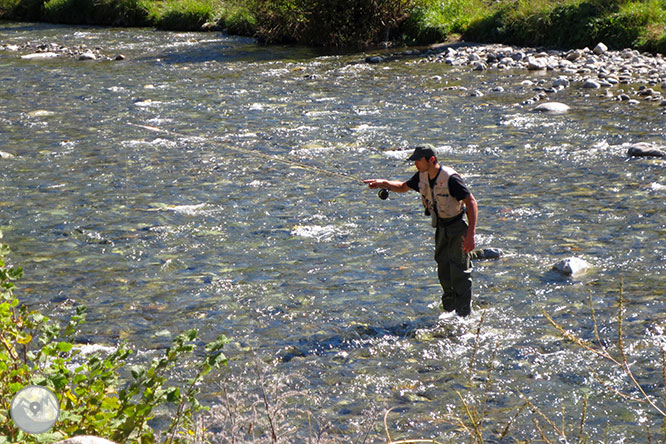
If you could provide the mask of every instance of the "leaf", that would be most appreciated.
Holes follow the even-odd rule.
[[[32,340],[32,335],[30,334],[25,334],[21,332],[17,335],[17,342],[20,344],[25,345],[31,342]]]
[[[61,352],[68,352],[73,348],[73,344],[66,342],[59,342],[57,345],[58,350]]]
[[[170,402],[174,403],[179,401],[180,399],[180,392],[178,388],[174,387],[175,388],[171,388],[167,394],[167,401]]]
[[[222,349],[225,344],[229,343],[229,339],[224,335],[220,335],[216,340],[206,345],[205,349],[208,353],[212,353]]]

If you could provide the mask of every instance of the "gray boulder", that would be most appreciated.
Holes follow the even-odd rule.
[[[630,157],[666,157],[666,152],[655,144],[643,142],[633,144],[629,145],[627,155]]]
[[[564,103],[556,102],[547,102],[537,105],[533,110],[534,112],[555,113],[565,113],[569,111],[570,107]]]
[[[563,260],[553,265],[552,269],[566,276],[576,276],[585,273],[591,266],[589,263],[582,259],[574,257],[570,257]]]

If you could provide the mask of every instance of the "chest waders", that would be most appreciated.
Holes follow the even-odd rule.
[[[449,168],[442,167],[432,187],[426,171],[420,175],[419,187],[426,212],[430,212],[432,224],[435,229],[435,251],[434,258],[437,264],[439,282],[443,290],[442,299],[443,309],[448,312],[455,310],[459,316],[467,316],[471,311],[472,285],[471,273],[472,269],[470,254],[464,252],[463,244],[468,225],[463,218],[465,212],[463,203],[451,196],[448,187],[448,178],[456,172]]]

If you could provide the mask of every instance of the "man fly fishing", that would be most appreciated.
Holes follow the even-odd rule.
[[[432,226],[436,228],[435,237],[435,259],[438,269],[438,277],[443,290],[442,299],[443,309],[448,312],[455,311],[458,316],[465,317],[471,313],[472,285],[471,272],[472,268],[470,254],[475,246],[475,234],[478,209],[476,200],[458,173],[450,167],[441,166],[431,145],[426,144],[416,147],[408,160],[413,161],[418,171],[406,182],[377,179],[369,179],[362,181],[372,187],[403,193],[411,189],[421,193],[422,199],[426,214],[431,216]],[[467,223],[462,217],[467,214]]]

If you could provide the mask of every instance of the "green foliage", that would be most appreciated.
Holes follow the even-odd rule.
[[[635,1],[622,4],[616,12],[600,16],[591,21],[595,36],[598,40],[612,42],[608,45],[615,48],[620,48],[641,46],[641,39],[646,44],[651,29],[660,24],[662,31],[666,20],[666,13],[665,2],[658,0],[651,0],[647,1]]]
[[[168,30],[199,30],[206,23],[212,20],[214,16],[213,3],[209,0],[169,0],[155,19],[155,24],[158,28]]]
[[[253,14],[247,9],[243,7],[235,7],[225,17],[223,26],[229,34],[244,36],[252,36],[255,34],[256,26],[256,20]]]
[[[5,19],[25,20],[30,21],[36,21],[40,20],[43,14],[44,0],[0,0],[0,18]]]
[[[44,5],[42,19],[49,22],[72,24],[108,25],[118,26],[148,26],[148,12],[151,7],[148,0],[47,0]]]
[[[415,4],[414,0],[254,0],[250,8],[257,19],[257,37],[262,41],[267,43],[287,41],[316,46],[330,46],[343,47],[362,46],[383,41],[390,37],[392,32],[408,17]]]
[[[147,422],[155,416],[155,409],[163,405],[171,405],[176,410],[167,435],[167,442],[181,441],[177,434],[184,428],[192,427],[194,415],[203,408],[197,399],[199,382],[212,370],[226,364],[226,359],[221,351],[227,340],[223,335],[205,347],[202,359],[194,361],[189,370],[193,375],[182,385],[171,385],[174,369],[195,351],[196,330],[190,330],[176,337],[163,356],[156,358],[149,364],[130,364],[131,351],[125,344],[105,356],[94,354],[85,356],[72,340],[77,329],[84,320],[85,307],[78,307],[64,328],[39,312],[30,310],[14,296],[15,281],[23,275],[21,268],[5,265],[4,258],[8,253],[7,246],[0,246],[0,443],[53,441],[80,434],[90,434],[108,438],[120,443],[132,442],[151,443],[156,442],[155,433]],[[13,395],[26,385],[40,385],[48,387],[58,396],[61,408],[59,420],[49,434],[28,435],[17,428],[7,415]],[[126,382],[120,377],[122,369],[129,369],[130,379]]]

